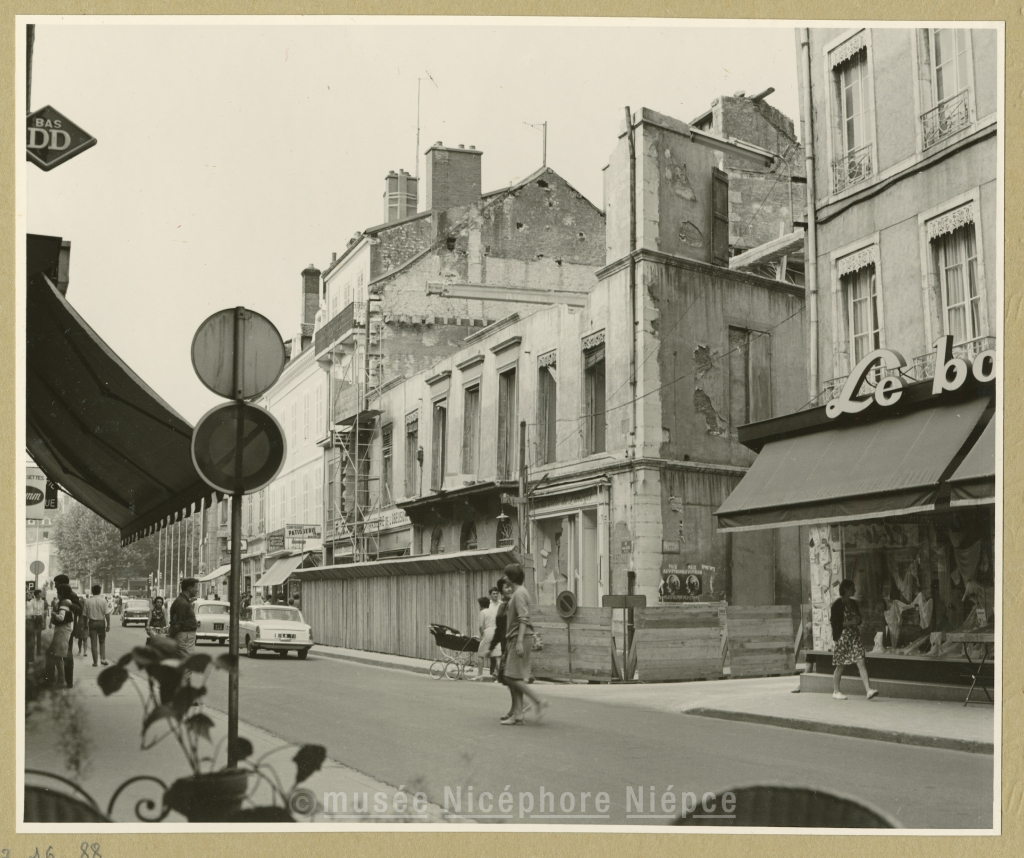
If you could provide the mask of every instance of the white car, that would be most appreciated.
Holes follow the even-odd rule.
[[[230,621],[230,606],[228,602],[216,600],[197,600],[194,606],[198,626],[196,634],[196,642],[209,641],[226,645],[229,639]]]
[[[254,657],[259,649],[276,651],[284,658],[289,650],[295,650],[299,659],[305,659],[313,644],[310,625],[306,624],[300,611],[296,608],[284,605],[260,605],[247,608],[242,612],[240,623],[240,641],[244,646],[249,657]]]

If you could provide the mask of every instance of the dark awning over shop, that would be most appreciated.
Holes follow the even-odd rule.
[[[500,573],[506,565],[520,561],[518,556],[512,548],[495,548],[482,550],[456,552],[447,554],[425,555],[306,569],[294,572],[292,577],[302,581],[325,580],[341,580],[357,578],[388,577],[458,572],[491,572]]]
[[[833,428],[767,443],[744,478],[716,513],[720,530],[751,530],[825,521],[856,520],[933,510],[941,481],[989,405],[988,397],[963,402],[940,405],[865,424]]]
[[[29,264],[26,307],[26,446],[33,460],[74,498],[120,529],[123,542],[150,534],[168,522],[190,515],[192,506],[215,494],[196,473],[190,454],[192,427],[153,391],[94,333],[53,284],[52,246],[60,247],[60,238],[29,236]]]
[[[949,479],[951,491],[951,505],[956,506],[972,505],[984,503],[995,503],[995,429],[996,421],[992,418],[963,461]]]

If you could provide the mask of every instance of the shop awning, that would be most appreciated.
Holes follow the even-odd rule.
[[[299,570],[294,577],[302,581],[325,580],[342,580],[358,578],[387,577],[459,572],[492,572],[499,576],[506,565],[521,561],[513,548],[495,548],[482,550],[455,552],[447,554],[423,555]]]
[[[995,419],[992,419],[959,466],[949,479],[952,506],[964,506],[995,502]]]
[[[716,513],[720,530],[752,530],[827,521],[857,520],[933,510],[941,481],[990,404],[987,397],[964,402],[936,406],[869,423],[838,427],[767,443],[744,478]]]
[[[262,587],[278,586],[284,583],[303,562],[303,557],[301,553],[293,556],[284,557],[277,559],[272,567],[263,574],[259,580],[255,582],[255,586]]]
[[[154,392],[93,331],[54,285],[61,238],[29,235],[26,319],[26,443],[29,456],[55,481],[74,498],[120,529],[123,543],[148,535],[167,523],[188,516],[195,505],[215,494],[196,473],[190,453],[192,427]]]
[[[212,571],[196,579],[200,583],[206,583],[222,577],[228,574],[231,568],[230,564],[225,564],[218,567]]]

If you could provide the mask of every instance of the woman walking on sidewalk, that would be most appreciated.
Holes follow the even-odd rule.
[[[846,665],[856,664],[868,699],[875,697],[879,692],[870,687],[865,658],[865,651],[860,638],[860,628],[862,620],[858,604],[853,598],[856,589],[853,581],[845,578],[839,586],[840,598],[833,603],[830,616],[834,643],[833,662],[835,668],[833,676],[834,693],[832,698],[843,701],[848,697],[841,692],[841,679]]]
[[[524,695],[532,701],[539,721],[549,704],[538,697],[527,684],[531,677],[531,660],[533,647],[534,631],[530,617],[530,597],[524,586],[525,574],[520,564],[509,564],[505,569],[505,577],[513,586],[513,593],[508,603],[507,614],[506,648],[508,652],[505,670],[505,681],[512,691],[513,707],[509,717],[502,719],[501,724],[508,726],[522,724],[524,720]]]

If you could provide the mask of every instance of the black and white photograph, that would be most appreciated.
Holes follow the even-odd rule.
[[[20,834],[83,833],[82,858],[122,853],[122,833],[425,831],[463,832],[800,833],[999,835],[1003,830],[1003,765],[1003,602],[1003,517],[1004,21],[496,17],[19,15],[16,20],[16,402],[17,550],[15,828]]]

